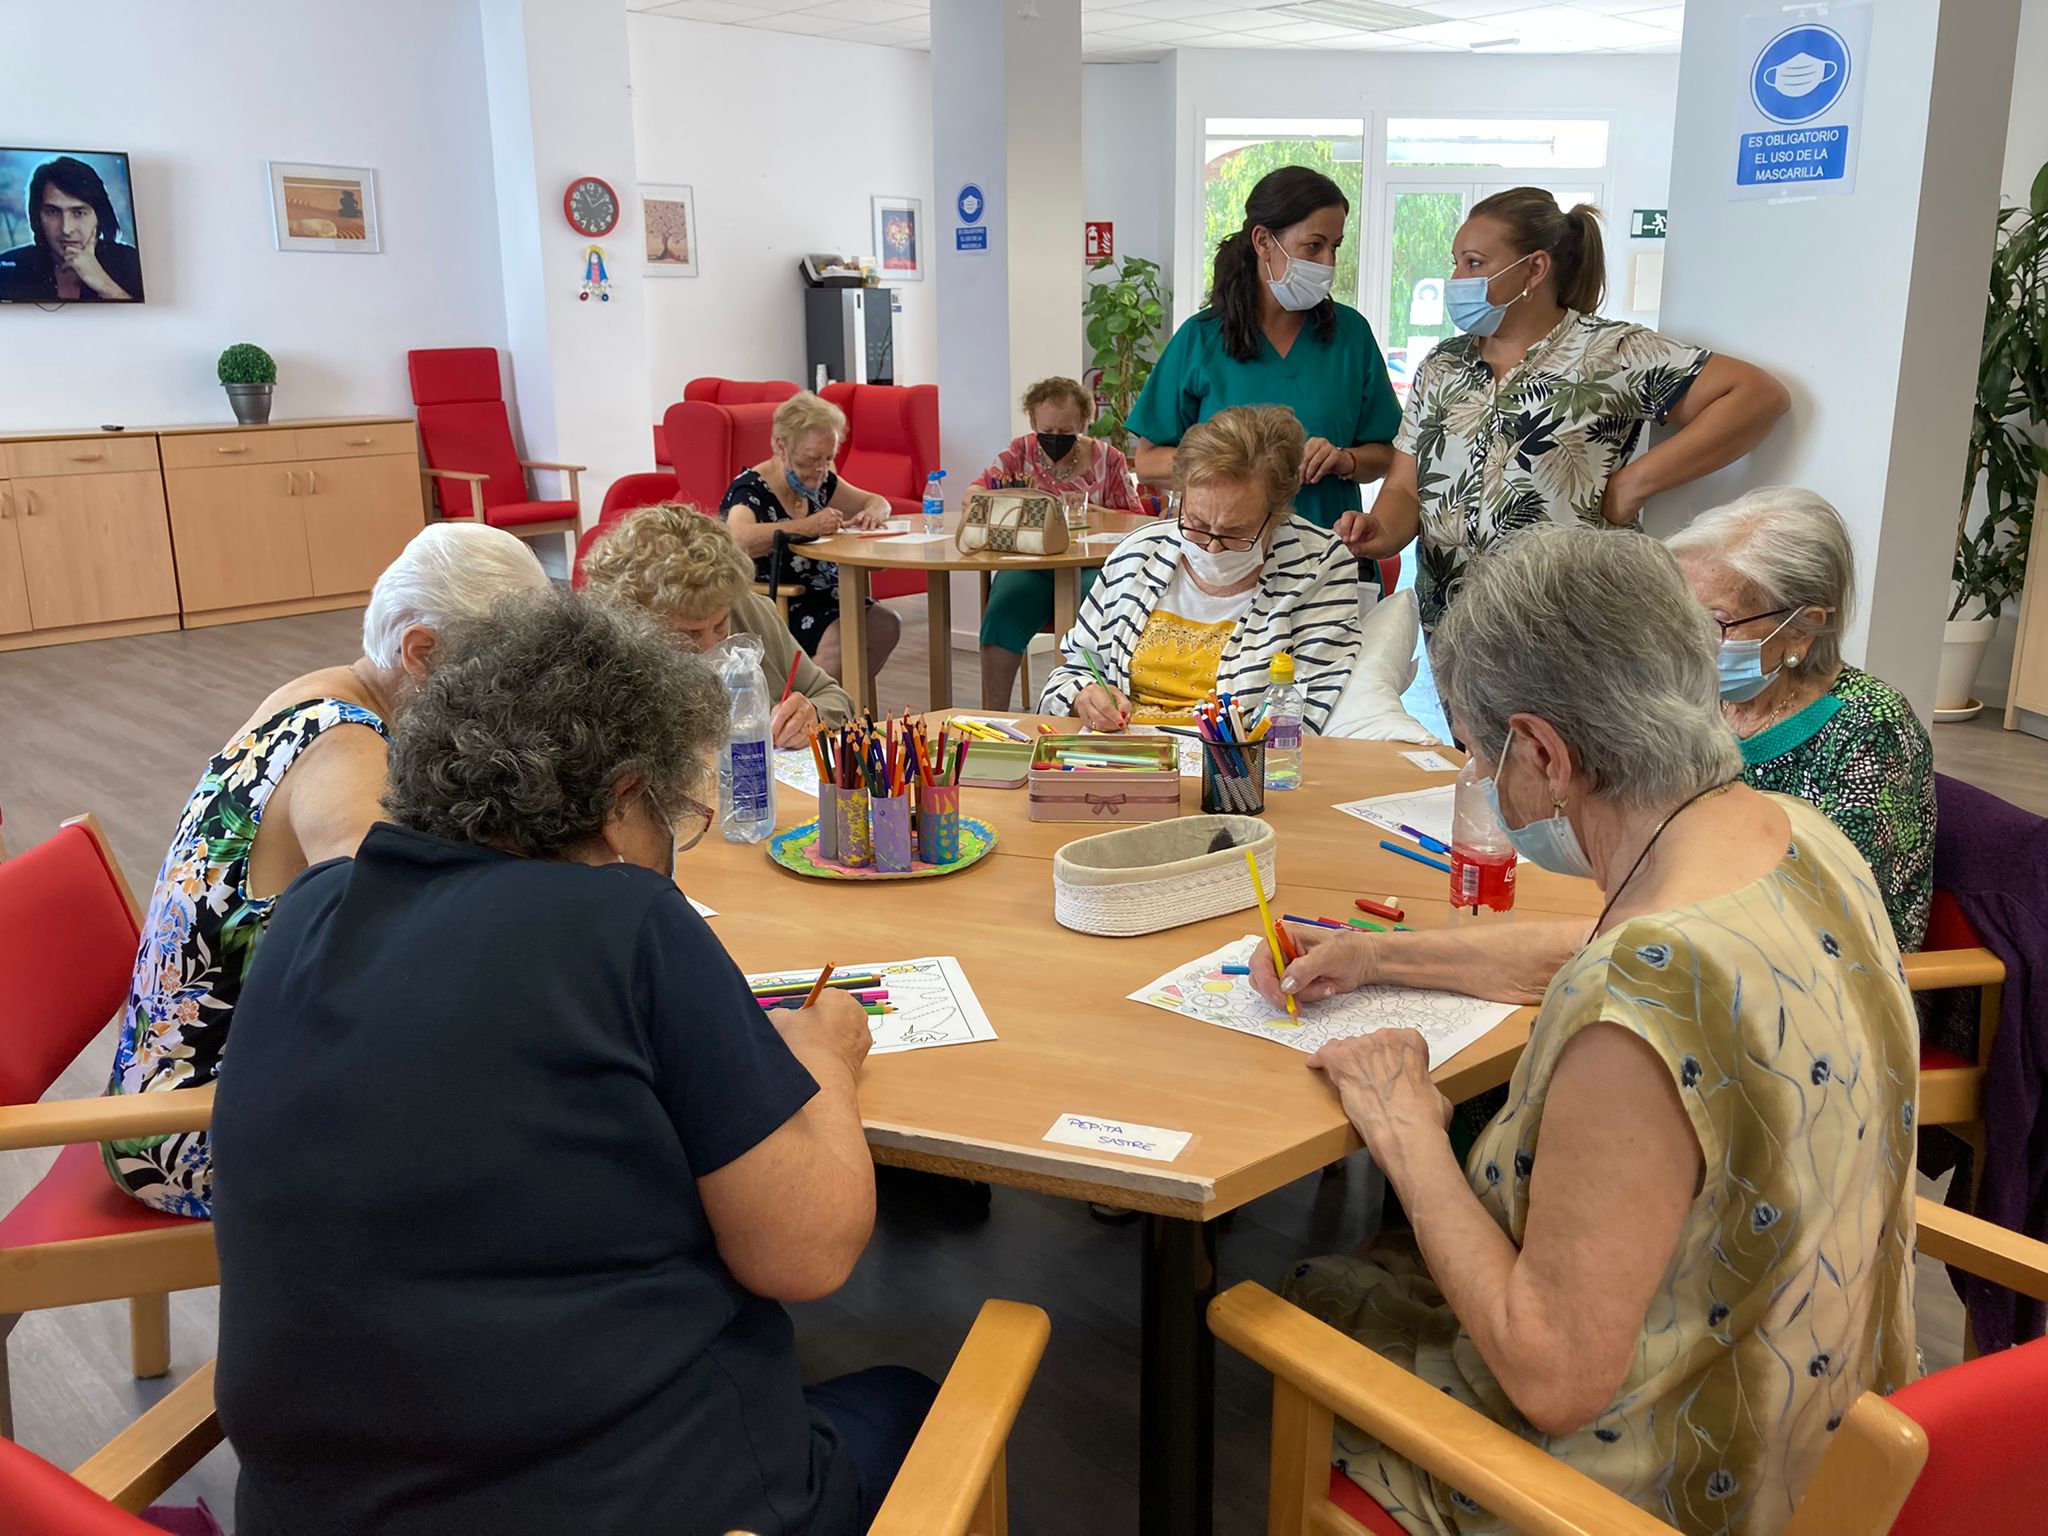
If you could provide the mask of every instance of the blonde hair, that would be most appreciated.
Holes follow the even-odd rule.
[[[1213,481],[1247,481],[1265,493],[1268,526],[1287,517],[1299,485],[1305,442],[1304,430],[1291,410],[1277,406],[1227,408],[1187,431],[1174,453],[1173,470],[1176,485],[1182,490]]]
[[[1041,406],[1063,401],[1075,405],[1081,413],[1084,426],[1094,419],[1096,407],[1094,399],[1078,381],[1065,376],[1053,376],[1034,382],[1023,394],[1021,404],[1027,423],[1031,420],[1033,413]]]
[[[836,445],[844,439],[847,423],[844,413],[836,406],[810,391],[800,391],[782,403],[772,416],[771,435],[773,443],[782,449],[792,447],[814,432],[830,432]]]
[[[670,501],[637,510],[612,526],[595,542],[582,563],[586,582],[593,593],[630,603],[666,620],[700,624],[729,609],[751,586],[755,571],[724,524],[687,504]]]

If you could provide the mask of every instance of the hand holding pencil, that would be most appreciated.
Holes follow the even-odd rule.
[[[856,997],[848,991],[821,985],[802,1007],[774,1009],[765,1015],[792,1051],[816,1077],[826,1061],[837,1061],[851,1077],[857,1078],[873,1041],[868,1015]]]
[[[1295,1001],[1316,1002],[1369,985],[1375,970],[1375,947],[1378,942],[1372,935],[1307,925],[1281,923],[1275,933],[1291,948],[1294,955],[1281,973],[1272,966],[1253,964],[1250,979],[1260,995],[1275,1006],[1286,1006]]]

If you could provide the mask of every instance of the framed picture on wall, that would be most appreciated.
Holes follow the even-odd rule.
[[[353,254],[379,253],[381,244],[373,169],[267,161],[270,178],[275,246],[279,250]]]
[[[697,277],[698,228],[694,210],[694,190],[688,185],[642,185],[639,189],[643,210],[647,276]]]
[[[921,200],[907,197],[875,196],[871,198],[874,255],[879,265],[881,283],[921,281],[925,270],[924,228]]]

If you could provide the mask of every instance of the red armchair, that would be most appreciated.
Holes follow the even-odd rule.
[[[685,388],[683,403],[717,407],[727,410],[743,406],[778,405],[799,391],[800,386],[783,380],[741,381],[712,378],[701,378],[690,381]],[[653,427],[655,461],[659,466],[674,468],[675,462],[670,447],[665,418]]]
[[[769,457],[772,418],[777,407],[800,390],[795,383],[773,380],[756,382],[701,378],[687,384],[684,399],[670,406],[654,429],[655,461],[676,471],[679,498],[714,515],[727,488],[740,471]]]
[[[675,475],[666,471],[629,473],[615,481],[607,491],[596,523],[581,535],[576,547],[572,571],[572,587],[579,590],[583,587],[582,562],[605,527],[633,511],[677,498],[678,483]]]
[[[580,517],[579,473],[586,466],[520,459],[514,446],[500,382],[498,356],[494,348],[451,348],[410,351],[407,362],[428,478],[443,519],[475,518],[525,537],[559,533],[575,537]],[[533,500],[525,473],[530,469],[556,470],[567,475],[568,500]]]
[[[822,396],[845,412],[849,427],[837,461],[838,472],[855,486],[887,497],[896,517],[920,516],[927,475],[940,467],[938,392],[934,385],[900,386],[844,384],[828,385]],[[912,595],[925,591],[925,578],[914,572],[875,572],[871,583],[876,598]],[[971,473],[954,483],[963,485]]]

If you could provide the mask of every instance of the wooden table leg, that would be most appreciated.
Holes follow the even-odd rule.
[[[866,606],[871,592],[870,573],[865,567],[842,564],[840,586],[840,645],[842,673],[841,682],[848,694],[855,714],[873,707],[876,696],[875,680],[868,658]]]
[[[1053,624],[1056,646],[1074,626],[1077,616],[1080,571],[1075,568],[1059,568],[1052,572],[1054,587]]]
[[[953,676],[951,652],[951,572],[934,570],[927,575],[928,608],[930,708],[935,711],[953,706]]]
[[[1211,1536],[1213,1496],[1214,1342],[1207,1325],[1206,1310],[1216,1291],[1216,1233],[1211,1223],[1148,1215],[1142,1263],[1143,1299],[1140,1404],[1140,1536]]]

